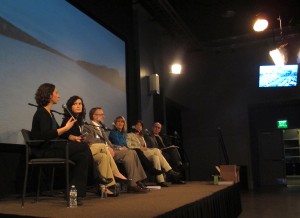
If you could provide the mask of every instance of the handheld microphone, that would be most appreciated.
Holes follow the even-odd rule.
[[[146,135],[150,135],[150,131],[148,129],[144,129]]]
[[[64,104],[63,103],[62,108],[66,110],[73,119],[76,120],[72,114],[67,107],[67,106],[68,105]]]

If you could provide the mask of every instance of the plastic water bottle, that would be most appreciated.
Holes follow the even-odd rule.
[[[69,207],[72,208],[76,208],[77,206],[77,190],[75,186],[76,185],[72,185],[70,190],[69,197]]]

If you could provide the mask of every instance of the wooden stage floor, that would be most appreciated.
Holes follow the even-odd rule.
[[[18,217],[18,215],[36,217],[74,217],[107,217],[112,218],[116,217],[120,218],[151,217],[194,217],[194,215],[189,214],[183,210],[178,215],[170,214],[170,211],[178,211],[182,208],[190,208],[195,204],[203,199],[207,200],[233,187],[234,186],[228,186],[214,185],[209,182],[191,181],[184,185],[174,185],[170,184],[170,187],[159,189],[161,190],[152,190],[146,194],[141,194],[121,193],[120,197],[102,199],[98,196],[90,192],[87,197],[83,200],[84,205],[73,209],[67,208],[64,199],[61,197],[48,197],[42,196],[38,203],[33,203],[33,197],[26,197],[25,208],[21,208],[21,199],[11,198],[0,199],[0,217],[5,217],[5,214],[16,215],[13,217]],[[241,211],[239,192],[236,200],[235,201],[237,210],[234,214],[239,215]],[[232,217],[232,213],[227,211],[227,208],[223,208],[219,213],[226,213],[222,217]],[[209,207],[214,208],[220,204],[216,199],[212,199],[212,202],[216,202],[216,205],[210,205]],[[224,197],[220,196],[222,201],[227,201]]]

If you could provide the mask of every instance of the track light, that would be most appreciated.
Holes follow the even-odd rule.
[[[260,18],[256,20],[253,26],[253,29],[257,32],[261,32],[265,30],[268,26],[268,21],[266,19]]]
[[[286,47],[287,43],[285,44],[284,44],[275,49],[270,51],[269,53],[273,61],[276,66],[284,66],[287,62],[288,58],[287,55],[287,51],[285,47]]]
[[[268,23],[267,16],[263,13],[259,13],[261,14],[256,15],[256,19],[253,26],[254,31],[259,32],[261,32],[265,30],[268,26],[269,22]]]

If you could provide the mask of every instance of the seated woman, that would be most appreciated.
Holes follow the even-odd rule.
[[[128,133],[126,139],[127,143],[127,147],[141,150],[144,154],[153,164],[154,168],[158,169],[159,170],[164,169],[166,172],[170,177],[172,181],[179,181],[179,178],[180,174],[172,169],[168,162],[167,161],[164,157],[159,149],[155,148],[148,148],[142,133],[143,125],[142,121],[138,120],[135,125],[134,128],[135,131]],[[168,186],[165,182],[163,175],[158,175],[156,176],[157,184],[163,187],[168,187]]]
[[[120,149],[128,149],[126,140],[127,128],[127,123],[124,117],[123,116],[119,116],[115,118],[114,122],[114,126],[112,131],[110,131],[109,138],[110,141]],[[153,167],[153,165],[144,154],[140,149],[132,149],[135,150],[145,171],[153,175],[159,175],[163,173],[162,171],[157,169]]]
[[[139,185],[140,181],[141,181],[147,178],[143,168],[137,155],[135,151],[127,149],[121,149],[112,144],[108,138],[103,128],[103,125],[105,117],[103,109],[100,107],[95,107],[90,110],[89,115],[91,123],[84,125],[85,131],[89,133],[86,137],[86,140],[91,144],[99,143],[103,143],[112,149],[113,149],[113,156],[114,160],[122,160],[122,164],[124,167],[129,179],[127,192],[143,193],[148,193],[149,189]]]
[[[114,145],[118,145],[126,149],[128,148],[133,149],[136,151],[142,163],[144,162],[144,163],[143,167],[147,170],[151,169],[153,173],[155,169],[159,173],[155,174],[157,176],[157,180],[158,184],[164,187],[168,186],[164,183],[164,178],[162,174],[161,160],[159,159],[162,155],[160,154],[156,155],[157,151],[156,150],[154,155],[154,150],[152,151],[144,152],[147,150],[145,141],[144,141],[143,137],[139,138],[142,139],[139,141],[134,134],[133,136],[134,138],[131,137],[131,133],[130,133],[126,135],[126,131],[127,127],[125,118],[121,116],[118,116],[115,120],[115,128],[112,132],[111,130],[109,137],[111,141]],[[176,174],[177,176],[176,172],[172,171],[171,168],[166,161],[163,162],[164,170],[165,170],[170,174]],[[161,152],[157,149],[159,154]],[[138,132],[139,134],[139,131],[135,131]],[[132,140],[129,139],[134,139]]]
[[[62,126],[72,116],[77,120],[76,124],[68,131],[61,136],[73,141],[78,141],[86,144],[86,146],[90,148],[91,152],[92,152],[93,158],[98,167],[98,171],[103,177],[107,178],[111,178],[109,184],[107,184],[108,190],[107,188],[106,192],[108,196],[118,196],[119,193],[115,186],[116,184],[114,176],[120,179],[125,180],[127,179],[119,171],[110,153],[107,149],[105,145],[100,143],[88,145],[84,140],[83,128],[85,117],[86,111],[85,106],[81,97],[77,96],[71,96],[67,102],[64,111],[65,116],[62,122]]]
[[[31,136],[32,140],[46,140],[57,139],[72,128],[77,121],[72,118],[66,119],[63,126],[59,127],[51,110],[53,105],[58,103],[60,98],[57,88],[53,84],[47,83],[43,83],[37,90],[35,94],[35,100],[38,105],[37,110],[34,115],[32,123]],[[76,141],[72,141],[69,145],[69,159],[76,163],[72,169],[71,184],[76,186],[78,193],[78,205],[82,205],[81,199],[86,196],[86,188],[88,176],[88,170],[92,169],[91,154],[90,150],[86,144]],[[65,157],[65,146],[60,142],[46,142],[41,144],[38,152],[40,157]],[[101,181],[105,183],[108,181]]]

